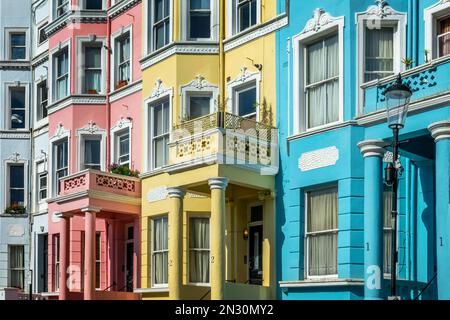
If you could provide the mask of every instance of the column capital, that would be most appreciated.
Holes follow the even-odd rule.
[[[73,217],[73,214],[70,213],[56,212],[55,211],[54,216],[60,219],[65,218],[69,218]]]
[[[186,194],[186,190],[184,188],[178,187],[168,187],[167,189],[166,187],[167,193],[169,198],[180,198],[180,199],[184,198],[185,194]]]
[[[371,140],[365,140],[358,143],[357,146],[359,147],[360,151],[364,158],[367,157],[383,157],[386,151],[384,148],[386,146],[386,142],[382,140],[377,139],[373,139]]]
[[[226,189],[227,185],[228,185],[229,179],[224,177],[214,177],[216,178],[212,178],[208,179],[208,183],[210,187],[210,189]]]
[[[432,136],[435,140],[435,142],[445,139],[450,139],[450,120],[446,120],[444,121],[436,122],[429,125],[428,128]]]
[[[97,213],[101,211],[101,208],[96,206],[86,206],[81,208],[81,212],[95,212]]]

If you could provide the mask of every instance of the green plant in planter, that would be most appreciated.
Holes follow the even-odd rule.
[[[26,212],[26,208],[23,206],[16,204],[12,204],[5,209],[4,213],[7,214],[16,215],[14,214],[19,214],[19,215],[27,213]]]
[[[406,69],[410,69],[412,66],[414,62],[414,60],[410,58],[404,58],[400,61],[405,65]]]
[[[141,173],[137,170],[133,170],[128,167],[129,166],[124,165],[112,164],[111,166],[110,164],[109,171],[112,173],[126,176],[137,177]]]

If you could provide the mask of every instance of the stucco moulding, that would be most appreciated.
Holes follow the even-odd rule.
[[[147,199],[149,203],[151,203],[167,199],[168,195],[167,187],[166,186],[163,186],[152,189],[151,188],[147,194]],[[208,198],[204,195],[187,192],[185,197],[194,198]]]
[[[305,27],[302,31],[301,34],[316,32],[320,31],[322,28],[331,23],[340,19],[340,18],[332,16],[323,9],[321,8],[316,8],[313,13],[313,17],[306,23]]]
[[[12,225],[8,225],[8,236],[13,237],[23,237],[24,233],[25,235],[25,230],[23,226],[16,224],[10,224]]]
[[[299,169],[303,172],[325,167],[335,165],[339,158],[339,150],[334,146],[329,147],[308,152],[302,154],[299,159],[298,163]]]

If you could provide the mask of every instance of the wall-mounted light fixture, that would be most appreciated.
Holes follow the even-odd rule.
[[[244,227],[243,234],[243,239],[246,240],[248,239],[249,235],[249,231],[247,227],[245,229]]]
[[[253,59],[247,57],[247,59],[251,61],[253,66],[259,70],[260,71],[261,71],[263,66],[261,65],[263,64],[255,64]]]

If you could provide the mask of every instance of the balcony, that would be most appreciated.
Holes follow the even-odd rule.
[[[411,104],[410,111],[412,111],[426,107],[429,103],[422,103],[428,101],[436,101],[431,104],[438,104],[440,99],[448,95],[450,88],[450,56],[433,60],[430,62],[402,72],[402,76],[404,83],[408,84],[413,92],[411,99]],[[366,115],[379,113],[385,109],[385,101],[384,92],[395,80],[396,76],[391,76],[384,79],[376,80],[362,86],[364,100],[360,109],[360,117],[365,117]]]
[[[266,124],[225,112],[217,112],[185,122],[173,128],[173,132],[169,146],[169,167],[175,169],[214,163],[236,165],[258,170],[264,170],[273,174],[278,171],[278,130]]]
[[[73,174],[60,179],[60,191],[57,197],[49,201],[49,203],[56,203],[61,206],[61,212],[77,211],[84,206],[96,206],[101,208],[106,211],[119,213],[134,214],[139,214],[140,210],[141,186],[140,179],[138,178],[120,175],[89,169]]]

